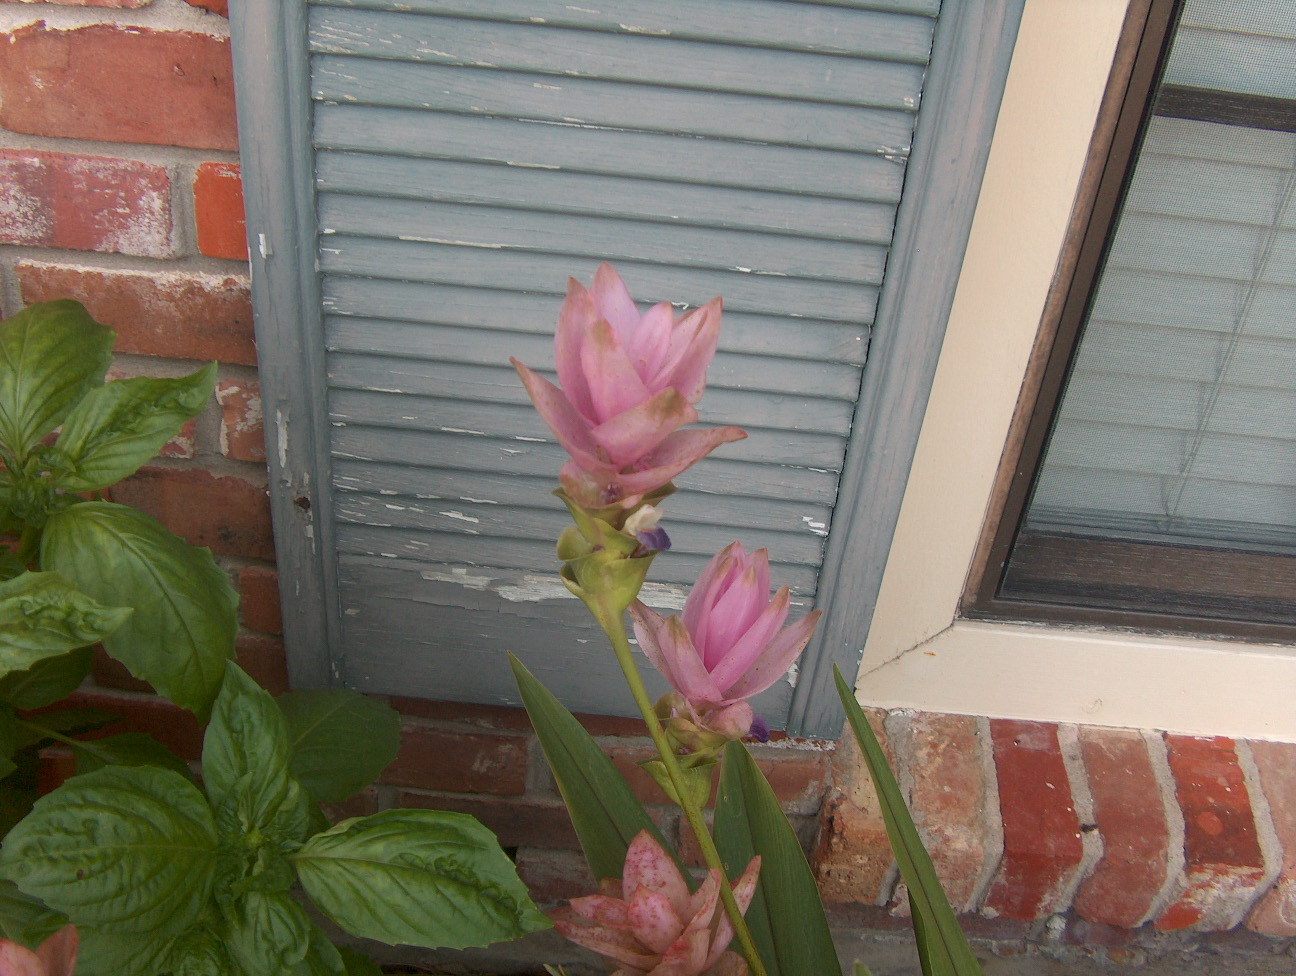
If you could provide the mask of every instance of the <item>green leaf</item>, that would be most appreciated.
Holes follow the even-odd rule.
[[[340,946],[337,950],[345,966],[346,976],[382,976],[382,969],[368,957],[363,955],[355,950],[345,946]]]
[[[46,731],[58,733],[65,736],[78,734],[99,729],[122,721],[121,716],[99,708],[86,707],[82,708],[62,708],[28,716],[20,721],[20,726],[24,728],[23,744],[28,745],[43,741],[52,737],[43,735]]]
[[[229,929],[226,939],[226,948],[244,976],[287,976],[304,958],[309,950],[311,925],[302,907],[285,894],[253,891],[238,899],[229,915]]]
[[[342,950],[334,946],[317,926],[311,925],[309,933],[309,942],[306,954],[293,971],[293,976],[350,976],[351,972],[346,958],[342,954]],[[359,955],[349,950],[344,950],[354,955]],[[379,970],[374,976],[382,976]]]
[[[52,455],[51,476],[55,486],[74,493],[103,489],[135,472],[144,463],[156,455],[163,445],[178,433],[185,421],[201,412],[212,395],[217,365],[212,363],[191,375],[179,378],[135,378],[112,381],[88,393],[67,416]]]
[[[92,655],[91,649],[87,647],[41,660],[27,670],[11,672],[0,679],[0,702],[20,710],[39,709],[60,701],[77,688],[89,673]]]
[[[10,832],[0,853],[0,874],[15,882],[25,893],[68,915],[77,926],[112,926],[121,932],[165,936],[179,933],[194,922],[211,897],[218,856],[218,845],[210,809],[198,788],[177,773],[156,768],[111,766],[72,780],[37,802],[32,812]]]
[[[218,936],[211,926],[199,924],[174,935],[163,936],[123,933],[116,929],[79,928],[81,942],[75,976],[158,976],[161,972],[171,976],[230,976],[232,965]]]
[[[67,917],[50,909],[37,899],[24,894],[11,881],[0,881],[0,936],[20,943],[33,950],[67,923]]]
[[[234,655],[237,597],[227,575],[215,563],[208,549],[191,547],[149,517],[126,506],[104,502],[86,502],[52,515],[42,535],[41,566],[59,572],[85,593],[106,604],[134,607],[132,618],[102,642],[109,653],[168,698],[204,719],[224,676],[224,663]]]
[[[288,743],[285,722],[272,697],[232,661],[225,664],[226,675],[212,711],[211,721],[204,736],[202,766],[204,787],[214,809],[221,807],[238,784],[251,774],[263,776],[267,781],[288,768]]]
[[[714,836],[728,876],[736,877],[758,853],[762,859],[756,894],[745,916],[758,951],[770,976],[840,976],[841,969],[813,875],[798,841],[769,784],[741,742],[730,742],[725,748],[720,785],[714,812]]]
[[[275,699],[286,721],[290,756],[289,769],[318,802],[337,802],[352,796],[371,783],[396,756],[400,740],[400,719],[397,712],[382,702],[355,692],[340,690],[306,690],[287,693]]]
[[[187,763],[149,735],[138,732],[128,732],[99,739],[75,741],[70,745],[76,755],[76,771],[79,776],[110,765],[133,766],[153,766],[171,770],[188,778],[189,772]]]
[[[20,746],[19,732],[14,711],[11,708],[0,706],[0,779],[4,779],[17,770],[18,766],[12,758]]]
[[[930,976],[981,976],[981,969],[956,919],[910,815],[884,753],[851,690],[834,665],[835,683],[850,725],[859,744],[879,799],[890,843],[910,895],[914,928],[924,972]]]
[[[130,607],[102,605],[55,572],[29,572],[0,584],[0,675],[27,670],[41,661],[96,642],[120,628],[131,614]]]
[[[66,300],[32,305],[0,323],[0,446],[19,467],[38,443],[64,420],[73,406],[102,381],[110,362],[114,333],[92,319],[81,304]]]
[[[350,819],[310,839],[291,858],[302,886],[322,911],[351,934],[392,944],[461,948],[512,939],[551,925],[532,903],[513,866],[490,831],[468,815],[441,811],[393,809],[364,818]]]
[[[641,830],[647,830],[665,850],[672,850],[617,769],[575,718],[511,653],[510,660],[522,699],[568,811],[594,879],[621,878],[628,845]],[[672,851],[686,878],[690,877],[684,865]]]

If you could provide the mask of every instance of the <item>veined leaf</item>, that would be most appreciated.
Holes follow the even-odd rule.
[[[52,454],[51,476],[55,486],[75,493],[103,489],[135,472],[179,432],[185,421],[201,412],[211,396],[215,381],[216,363],[212,363],[192,374],[179,378],[158,378],[140,377],[112,381],[89,392],[68,414]]]
[[[8,707],[0,706],[0,779],[4,779],[17,770],[18,766],[13,760],[13,756],[20,746],[19,732],[14,711]]]
[[[336,802],[346,799],[369,785],[396,756],[400,738],[400,719],[397,712],[382,702],[355,692],[338,689],[292,691],[275,699],[285,719],[289,746],[289,769],[318,802]]]
[[[225,942],[226,949],[244,976],[287,976],[305,957],[309,949],[311,924],[302,908],[286,894],[251,891],[236,900],[229,914],[229,928]]]
[[[628,845],[641,830],[647,830],[667,852],[672,850],[622,776],[576,718],[511,654],[510,661],[524,704],[569,813],[594,879],[621,878]],[[671,851],[686,878],[690,877],[682,861]]]
[[[304,889],[324,913],[351,934],[392,944],[460,948],[516,938],[551,925],[532,903],[513,866],[490,831],[469,815],[441,811],[393,809],[364,818],[347,820],[309,839],[297,853],[290,855]]]
[[[90,670],[92,651],[87,647],[43,659],[26,670],[11,672],[0,679],[0,702],[20,710],[29,710],[43,708],[63,699],[80,685]]]
[[[306,954],[293,970],[293,976],[350,976],[350,971],[338,947],[334,946],[320,928],[312,923],[310,927]],[[377,971],[373,976],[381,976],[381,972]]]
[[[111,360],[114,332],[93,320],[79,302],[64,300],[31,305],[0,323],[0,448],[20,466],[45,435],[61,424],[75,404],[102,382]]]
[[[30,572],[0,583],[0,676],[28,670],[43,660],[97,642],[122,626],[133,611],[128,607],[101,604],[55,572]]]
[[[156,976],[161,972],[173,976],[231,976],[232,964],[216,929],[210,925],[199,923],[177,934],[162,937],[121,932],[117,929],[80,928],[81,948],[77,961],[76,976]]]
[[[124,934],[135,933],[159,938],[177,934],[193,923],[210,899],[218,861],[218,844],[208,803],[194,785],[176,773],[151,767],[112,766],[73,779],[37,802],[32,812],[10,832],[0,853],[0,874],[16,883],[25,893],[66,914],[77,926],[109,926]]]
[[[59,572],[79,588],[104,604],[134,607],[132,618],[102,642],[110,655],[124,663],[133,674],[152,683],[160,693],[204,719],[224,677],[226,660],[234,656],[237,596],[227,575],[215,563],[208,549],[189,546],[146,515],[128,507],[106,502],[79,503],[50,517],[41,540],[41,566]]]
[[[741,743],[729,742],[725,749],[719,790],[714,812],[715,841],[728,875],[735,878],[758,853],[762,860],[755,897],[745,916],[758,951],[770,976],[840,976],[841,969],[811,869],[796,837],[766,779]]]
[[[886,757],[852,691],[834,664],[834,676],[839,695],[873,781],[894,855],[909,891],[914,926],[924,973],[928,976],[981,976],[981,969],[958,923],[907,808]]]
[[[23,893],[11,881],[0,881],[0,936],[20,943],[33,950],[67,923],[67,917],[52,910],[38,900]]]

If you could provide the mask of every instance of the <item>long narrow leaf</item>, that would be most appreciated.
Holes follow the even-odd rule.
[[[566,804],[591,872],[596,880],[621,877],[628,843],[642,830],[648,830],[666,851],[671,849],[625,780],[579,722],[513,655],[510,660],[523,701],[556,782]]]
[[[924,973],[928,976],[981,976],[982,971],[958,923],[907,808],[883,751],[850,688],[834,665],[834,674],[838,692],[875,786],[893,851],[910,894],[915,931]]]
[[[741,743],[731,742],[726,746],[720,787],[715,808],[715,840],[728,876],[733,877],[744,869],[752,856],[759,854],[762,860],[756,895],[745,916],[769,976],[839,976],[841,969],[813,875],[798,841],[769,784]]]

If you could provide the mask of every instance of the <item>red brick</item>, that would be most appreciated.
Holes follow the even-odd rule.
[[[890,894],[894,872],[894,860],[878,800],[854,736],[847,732],[831,761],[837,787],[826,796],[821,810],[818,833],[811,861],[822,896],[826,902],[855,902],[863,904],[880,904]],[[894,769],[895,761],[890,740],[883,726],[886,712],[876,709],[864,710]]]
[[[109,656],[101,645],[95,645],[92,651],[91,674],[96,685],[101,687],[150,694],[155,692],[150,682],[135,677],[124,664]]]
[[[912,715],[898,736],[900,753],[906,756],[912,783],[909,799],[910,810],[949,900],[956,911],[970,911],[979,900],[983,879],[996,866],[1003,847],[998,831],[997,811],[992,811],[987,751],[990,746],[983,740],[978,719],[968,716],[919,713]],[[907,901],[897,897],[897,904],[907,910]]]
[[[228,17],[228,0],[185,0],[192,6],[204,9],[210,12],[218,14],[222,16]]]
[[[428,793],[403,790],[396,795],[395,806],[404,807],[444,810],[469,814],[477,818],[496,835],[501,845],[507,847],[525,846],[550,849],[579,849],[579,844],[566,807],[559,801],[537,801],[495,796],[452,796],[441,793]]]
[[[1185,875],[1174,898],[1153,923],[1160,930],[1194,929],[1200,931],[1221,931],[1235,926],[1257,896],[1266,871],[1248,791],[1232,740],[1224,737],[1202,738],[1178,735],[1165,736],[1177,802],[1182,810],[1185,828]]]
[[[222,380],[216,384],[215,394],[221,410],[220,446],[222,454],[233,459],[258,462],[266,461],[265,435],[259,381]]]
[[[1169,866],[1170,823],[1145,737],[1141,732],[1085,727],[1078,731],[1093,804],[1094,817],[1104,846],[1103,857],[1078,890],[1073,906],[1086,921],[1134,929],[1145,922],[1166,885]]]
[[[273,695],[280,695],[290,691],[283,640],[268,635],[243,633],[236,640],[236,663],[254,680]]]
[[[7,48],[0,60],[0,124],[13,131],[44,136],[226,150],[237,148],[232,67],[228,38],[201,33],[99,24],[67,30],[50,29],[43,22],[15,30],[6,36]]]
[[[193,184],[194,206],[198,248],[201,253],[211,257],[247,261],[248,255],[243,195],[239,165],[209,162],[198,166]]]
[[[1280,870],[1276,883],[1265,895],[1247,919],[1247,927],[1262,934],[1288,938],[1296,936],[1296,744],[1268,742],[1251,742],[1250,749],[1259,773],[1261,786],[1267,798],[1272,822],[1283,852]]]
[[[533,900],[542,906],[552,906],[562,901],[594,893],[597,887],[583,855],[574,851],[548,850],[522,848],[517,852],[516,863],[519,876],[528,889]]]
[[[0,2],[17,2],[28,3],[47,2],[62,5],[109,8],[140,8],[150,5],[154,0],[0,0]]]
[[[1079,822],[1071,797],[1070,781],[1065,767],[1055,725],[1017,720],[990,720],[1005,844],[1001,865],[986,900],[986,907],[1012,920],[1029,921],[1066,908],[1064,901],[1074,882],[1084,856]]]
[[[243,626],[250,630],[270,634],[282,634],[282,621],[277,573],[274,569],[260,566],[246,566],[237,569],[237,587],[240,593],[240,618]]]
[[[337,823],[345,819],[368,816],[379,811],[378,790],[376,786],[370,786],[352,796],[342,801],[321,804],[321,808],[330,822]]]
[[[116,352],[255,365],[256,355],[248,278],[179,271],[142,272],[95,269],[23,260],[16,268],[24,302],[32,303],[66,297],[81,301],[96,319],[117,331]]]
[[[111,732],[143,732],[149,734],[186,760],[197,759],[201,753],[202,729],[192,713],[162,698],[136,695],[128,696],[83,689],[72,693],[62,704],[72,707],[90,707],[102,709],[123,716],[123,722],[111,727]]]
[[[274,550],[268,499],[265,487],[237,477],[217,477],[203,470],[149,466],[111,488],[112,499],[136,508],[153,517],[192,545],[209,547],[218,554],[273,560]]]
[[[196,432],[197,420],[192,418],[183,424],[176,436],[161,447],[158,456],[167,458],[188,459],[194,458],[196,453]]]
[[[498,795],[519,795],[525,792],[528,749],[528,737],[520,734],[467,732],[461,729],[406,724],[398,757],[384,772],[381,782],[427,790]]]
[[[132,160],[20,149],[0,149],[0,185],[5,188],[0,200],[0,243],[119,253],[128,255],[161,258],[175,255],[169,175],[164,167]]]

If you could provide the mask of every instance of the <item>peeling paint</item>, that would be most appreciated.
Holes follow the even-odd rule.
[[[813,533],[819,536],[827,536],[828,534],[826,523],[814,519],[808,516],[802,516],[802,520],[810,530]]]
[[[527,574],[515,585],[505,585],[497,588],[498,595],[511,602],[539,602],[552,599],[571,599],[575,598],[561,581],[551,574]]]
[[[423,570],[420,575],[423,579],[433,582],[440,582],[455,583],[473,590],[482,591],[487,590],[494,577],[479,575],[470,575],[466,568],[458,567],[452,567],[450,574],[429,570]]]
[[[447,427],[437,427],[440,432],[456,433],[482,436],[486,436],[487,432],[476,430]]]
[[[670,30],[630,25],[622,23],[617,25],[623,30],[627,32],[653,36],[671,36],[672,32]]]
[[[473,498],[466,496],[460,496],[460,500],[474,504],[487,504],[496,505],[500,503],[495,500]],[[431,498],[436,496],[427,496]]]
[[[472,523],[481,523],[479,518],[455,511],[443,511],[438,514],[446,517]]]

